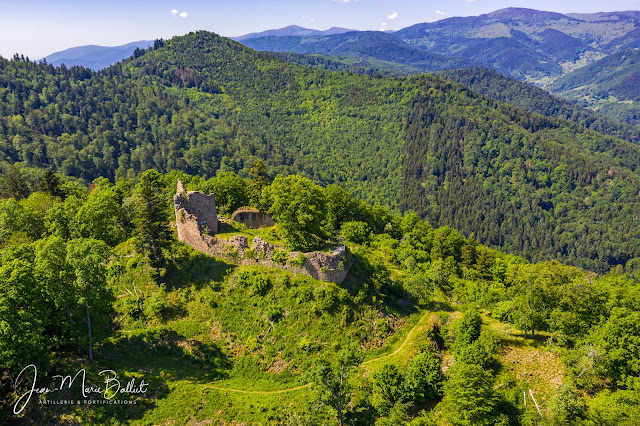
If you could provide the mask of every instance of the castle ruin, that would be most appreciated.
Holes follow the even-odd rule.
[[[307,253],[295,252],[287,252],[269,243],[258,237],[254,237],[250,246],[247,237],[240,235],[233,236],[228,239],[217,238],[213,235],[218,232],[218,221],[214,194],[207,195],[196,191],[185,192],[182,182],[178,180],[176,193],[174,197],[174,208],[179,239],[193,248],[206,254],[226,259],[232,262],[244,265],[259,265],[278,268],[295,273],[304,274],[318,280],[338,283],[342,283],[346,277],[350,266],[350,259],[345,245],[339,246],[330,253],[316,251]],[[248,220],[253,226],[259,223],[263,226],[269,223],[264,217],[255,219],[249,216]],[[268,219],[274,222],[269,215]]]

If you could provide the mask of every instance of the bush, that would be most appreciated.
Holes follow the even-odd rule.
[[[250,248],[246,250],[245,250],[243,254],[243,257],[246,259],[255,259],[257,256],[255,249]]]
[[[238,273],[237,277],[237,281],[239,285],[245,288],[249,288],[253,294],[257,294],[261,295],[265,295],[271,284],[268,278],[263,277],[254,271],[243,270]]]
[[[345,239],[350,242],[360,244],[367,242],[371,240],[371,231],[368,224],[364,222],[356,221],[350,221],[352,222],[347,222],[342,225],[342,234]]]

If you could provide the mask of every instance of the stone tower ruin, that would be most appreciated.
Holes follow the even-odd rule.
[[[179,239],[195,248],[199,248],[203,243],[203,237],[212,235],[218,232],[218,220],[214,194],[206,195],[197,191],[185,191],[184,187],[180,179],[177,183],[177,191],[174,197],[174,206],[176,217],[176,225]]]

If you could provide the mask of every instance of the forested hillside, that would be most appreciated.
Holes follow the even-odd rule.
[[[622,121],[636,126],[640,124],[640,51],[632,49],[615,53],[591,64],[565,75],[549,87],[551,91],[565,98],[574,100],[581,104]]]
[[[479,68],[450,70],[438,72],[436,75],[442,78],[456,82],[476,92],[537,114],[569,120],[579,125],[603,134],[617,137],[636,144],[640,143],[640,128],[626,124],[588,109],[580,107],[574,103],[550,94],[546,91],[530,84],[521,82],[492,70]]]
[[[322,184],[339,183],[359,197],[397,210],[414,209],[435,225],[454,225],[491,245],[538,260],[559,258],[600,272],[622,263],[632,270],[640,251],[634,213],[638,208],[640,148],[622,140],[589,131],[569,121],[547,118],[478,95],[464,87],[433,77],[394,78],[325,71],[284,62],[270,54],[258,53],[230,40],[201,31],[163,42],[97,74],[82,68],[56,68],[19,59],[0,61],[0,161],[50,168],[89,181],[99,176],[114,178],[133,177],[150,168],[163,172],[176,169],[210,178],[220,171],[235,171],[245,174],[253,160],[264,159],[270,175],[298,173]]]

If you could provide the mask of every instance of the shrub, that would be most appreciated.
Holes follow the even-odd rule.
[[[243,257],[246,259],[255,259],[257,256],[255,249],[250,248],[246,250],[245,250],[243,254]]]
[[[271,284],[268,278],[263,277],[254,271],[243,270],[238,273],[237,277],[237,281],[239,285],[245,288],[249,288],[253,294],[257,294],[261,295],[265,295]]]
[[[356,221],[350,221],[352,222],[347,222],[342,225],[342,234],[345,239],[350,242],[360,244],[367,242],[371,240],[371,231],[368,224],[364,222]]]
[[[426,351],[415,356],[410,363],[405,373],[405,395],[410,399],[417,402],[422,402],[437,398],[444,378],[441,371],[441,361],[436,355],[430,351]]]

